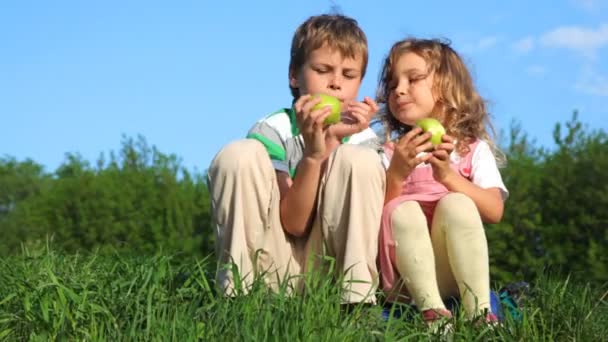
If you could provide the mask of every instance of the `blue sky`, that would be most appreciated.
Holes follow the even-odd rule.
[[[410,35],[449,38],[470,66],[480,93],[489,101],[494,123],[498,129],[507,130],[513,119],[540,145],[551,147],[554,123],[567,121],[575,109],[580,110],[579,119],[590,127],[608,131],[608,0],[515,1],[307,1],[303,2],[281,1],[60,1],[3,0],[0,4],[0,155],[20,159],[31,158],[53,172],[64,160],[66,152],[76,152],[93,163],[102,152],[120,149],[121,137],[142,135],[163,152],[177,154],[188,169],[204,171],[220,146],[242,136],[257,119],[278,108],[290,105],[287,73],[290,39],[297,25],[311,15],[329,11],[335,5],[345,14],[356,18],[367,33],[370,45],[370,60],[367,74],[360,92],[361,97],[374,94],[380,62],[394,41]]]

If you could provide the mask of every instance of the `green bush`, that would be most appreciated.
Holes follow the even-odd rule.
[[[137,141],[124,138],[118,157],[112,153],[107,163],[101,156],[94,167],[77,155],[68,154],[65,160],[52,175],[44,173],[41,166],[28,160],[20,163],[11,158],[0,159],[0,187],[2,195],[0,199],[0,223],[7,238],[0,242],[0,253],[13,254],[24,247],[41,245],[49,235],[57,247],[70,252],[85,250],[126,249],[134,252],[154,253],[159,249],[190,255],[206,255],[211,253],[209,198],[203,175],[187,172],[175,155],[165,155],[147,144],[141,136]]]
[[[0,158],[0,230],[3,234],[0,244],[0,255],[16,255],[25,247],[35,251],[51,237],[54,247],[67,252],[125,250],[136,253],[153,254],[160,250],[187,258],[212,255],[214,234],[212,230],[209,196],[204,175],[186,170],[175,155],[167,155],[148,145],[143,136],[136,139],[124,138],[119,153],[111,152],[107,161],[103,154],[93,166],[76,154],[68,154],[64,162],[52,173],[45,172],[42,166],[30,160],[18,161],[11,157]],[[566,124],[556,123],[554,133],[555,146],[550,149],[538,147],[518,125],[512,125],[508,141],[502,144],[509,162],[502,172],[505,183],[510,192],[502,222],[487,227],[493,280],[500,282],[534,278],[548,268],[584,280],[602,282],[608,281],[608,222],[608,139],[604,131],[590,130],[580,122],[576,111]]]
[[[556,124],[554,131],[555,149],[538,149],[517,126],[511,129],[510,141],[505,150],[509,158],[508,166],[503,171],[504,180],[510,191],[510,196],[506,203],[504,219],[501,223],[487,228],[493,274],[497,280],[510,280],[514,278],[532,278],[540,272],[548,268],[586,280],[604,282],[608,280],[608,254],[600,252],[608,248],[608,199],[608,140],[605,131],[590,130],[583,126],[575,112],[570,121],[565,124],[565,133],[561,124]]]

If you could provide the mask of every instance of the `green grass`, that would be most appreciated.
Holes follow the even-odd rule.
[[[204,260],[184,262],[169,256],[65,255],[49,251],[37,256],[25,255],[0,259],[0,339],[9,341],[88,340],[122,341],[127,340],[164,341],[219,340],[269,341],[300,340],[320,341],[437,340],[418,318],[407,321],[402,319],[382,320],[380,307],[357,307],[349,314],[341,307],[339,288],[328,278],[311,276],[307,278],[307,295],[291,297],[284,294],[285,287],[277,294],[270,293],[258,282],[249,295],[230,299],[216,294],[210,264]],[[474,326],[461,318],[454,323],[453,341],[496,340],[540,341],[573,340],[589,341],[608,339],[608,303],[606,284],[590,285],[552,277],[543,276],[534,280],[532,292],[523,310],[523,319],[520,323],[509,320],[499,327]]]

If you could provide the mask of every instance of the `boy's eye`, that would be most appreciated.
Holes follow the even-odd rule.
[[[355,73],[344,73],[344,77],[348,79],[354,79],[358,77]]]

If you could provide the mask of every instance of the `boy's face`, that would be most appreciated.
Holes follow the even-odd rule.
[[[290,71],[289,79],[291,87],[298,88],[300,95],[323,93],[337,97],[343,103],[356,99],[362,79],[362,71],[363,59],[361,55],[354,58],[345,58],[338,50],[332,49],[326,44],[320,48],[315,50],[310,53],[307,59],[300,69]]]

